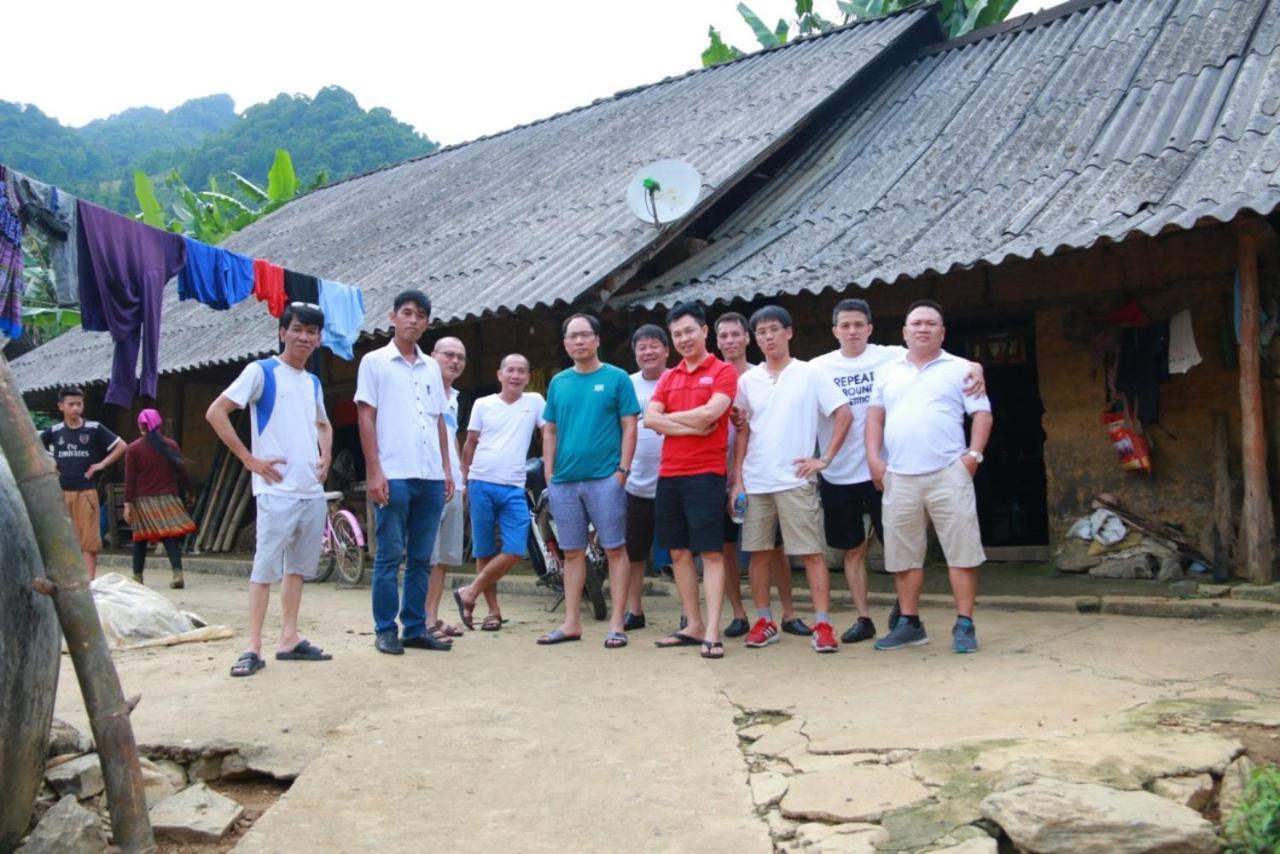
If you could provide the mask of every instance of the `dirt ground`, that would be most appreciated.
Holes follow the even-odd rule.
[[[601,647],[606,626],[588,621],[583,642],[547,648],[532,641],[561,620],[543,597],[505,596],[503,631],[467,634],[449,654],[408,650],[403,657],[382,656],[373,649],[368,590],[340,590],[329,584],[307,586],[302,609],[303,634],[336,655],[331,663],[276,662],[247,680],[226,674],[242,645],[247,581],[189,573],[187,591],[169,591],[179,606],[237,630],[235,640],[121,652],[115,657],[125,692],[143,694],[133,719],[139,742],[195,745],[220,739],[270,745],[309,764],[293,785],[246,833],[235,850],[271,852],[397,850],[420,846],[521,851],[612,850],[769,852],[774,849],[766,822],[755,810],[736,724],[746,711],[779,710],[803,720],[810,750],[849,753],[937,747],[978,739],[1085,735],[1150,701],[1209,699],[1247,704],[1280,720],[1280,622],[1259,620],[1196,621],[1069,613],[978,612],[979,654],[959,657],[949,650],[950,613],[932,609],[921,614],[934,640],[929,646],[884,654],[862,644],[820,657],[795,636],[762,651],[729,642],[724,661],[704,662],[695,649],[656,649],[652,641],[677,625],[676,597],[653,597],[647,605],[650,629],[632,633],[630,648],[613,651]],[[64,658],[57,715],[82,727],[87,724],[69,659]],[[852,617],[843,611],[835,619],[841,629]],[[274,600],[267,628],[278,626]]]

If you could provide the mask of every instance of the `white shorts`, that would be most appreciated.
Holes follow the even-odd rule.
[[[464,490],[456,489],[452,499],[444,506],[441,516],[440,526],[430,559],[429,565],[433,567],[439,565],[458,567],[463,564],[464,538]]]
[[[949,567],[979,567],[986,559],[982,544],[972,477],[961,460],[957,460],[941,470],[921,475],[886,474],[882,506],[885,570],[891,573],[923,568],[927,549],[927,523],[932,521]]]
[[[256,525],[256,548],[250,580],[255,583],[269,584],[280,581],[286,573],[310,578],[316,574],[320,560],[327,517],[327,506],[323,497],[293,498],[261,493],[256,499],[257,514]]]

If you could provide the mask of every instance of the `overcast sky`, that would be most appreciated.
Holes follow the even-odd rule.
[[[6,74],[0,76],[0,100],[32,103],[64,124],[78,126],[133,106],[173,107],[190,98],[220,92],[230,93],[239,110],[284,92],[312,95],[323,86],[336,83],[354,94],[364,108],[381,106],[439,142],[450,144],[489,134],[697,67],[709,24],[719,27],[729,42],[750,50],[756,43],[735,11],[736,0],[644,0],[638,3],[592,0],[493,0],[474,2],[364,0],[332,7],[292,0],[224,0],[215,4],[122,0],[115,2],[65,0],[59,3],[17,2],[6,6]],[[794,7],[794,0],[747,0],[766,21],[774,21]],[[1053,4],[1039,0],[1020,0],[1015,15]],[[817,10],[835,17],[835,0],[816,0]]]

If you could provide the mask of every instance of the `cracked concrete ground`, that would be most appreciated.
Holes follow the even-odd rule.
[[[1214,717],[1280,725],[1280,621],[1195,621],[978,610],[979,655],[958,657],[949,651],[950,614],[925,610],[933,645],[891,653],[874,653],[866,643],[819,657],[798,637],[756,652],[730,641],[724,661],[706,663],[693,648],[659,651],[651,642],[679,619],[674,596],[649,600],[649,630],[632,633],[628,650],[603,650],[604,625],[588,622],[585,642],[544,649],[532,640],[560,622],[541,598],[505,596],[506,627],[499,633],[470,633],[448,654],[411,651],[399,659],[378,654],[371,645],[368,591],[307,586],[303,606],[303,634],[336,654],[329,664],[275,662],[253,678],[233,680],[226,673],[244,639],[123,652],[115,656],[126,694],[144,695],[132,719],[140,742],[198,745],[218,740],[267,744],[307,765],[289,792],[258,821],[239,846],[246,851],[358,851],[381,848],[494,846],[517,851],[726,850],[753,852],[807,846],[806,850],[925,850],[982,843],[974,811],[980,781],[1027,770],[1008,742],[1030,739],[1029,753],[1049,756],[1060,773],[1092,774],[1080,756],[1063,754],[1061,745],[1149,730],[1175,747]],[[243,580],[195,575],[186,591],[171,591],[180,606],[243,632],[247,585]],[[64,658],[57,715],[80,726],[86,723],[70,662]],[[963,762],[989,763],[988,774],[938,770],[964,741]],[[1187,743],[1189,751],[1217,763],[1230,745]],[[1130,755],[1126,768],[1151,769]],[[883,796],[879,807],[863,808],[872,795]]]

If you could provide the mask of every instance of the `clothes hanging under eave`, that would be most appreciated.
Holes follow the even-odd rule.
[[[254,259],[189,238],[184,238],[186,246],[186,260],[178,280],[178,298],[183,301],[194,299],[205,305],[218,310],[226,310],[245,299],[254,291]]]
[[[104,402],[128,408],[137,394],[154,399],[157,391],[159,339],[164,286],[185,265],[186,247],[182,236],[151,227],[81,200],[78,204],[79,280],[82,327],[89,331],[109,331],[115,343],[110,381]],[[141,377],[135,375],[141,350]]]
[[[254,279],[253,292],[258,302],[266,302],[268,310],[272,317],[279,318],[283,312],[286,301],[284,286],[284,269],[267,261],[257,258],[254,262]]]
[[[77,306],[79,299],[78,276],[77,198],[53,186],[48,185],[20,173],[10,171],[24,219],[41,230],[48,238],[57,303],[59,307]]]
[[[365,316],[362,290],[357,287],[322,279],[319,283],[319,303],[325,319],[321,343],[336,355],[348,361],[354,360],[353,346],[359,335]]]
[[[1124,329],[1116,378],[1116,390],[1137,397],[1137,416],[1145,426],[1159,422],[1159,385],[1169,379],[1169,323],[1164,321],[1141,328],[1131,327]]]
[[[319,281],[316,277],[299,273],[286,269],[284,275],[284,287],[288,302],[299,302],[311,305],[320,306]]]
[[[23,225],[16,198],[7,169],[0,165],[0,335],[12,340],[21,337],[23,329],[22,310],[24,290],[22,241]]]

